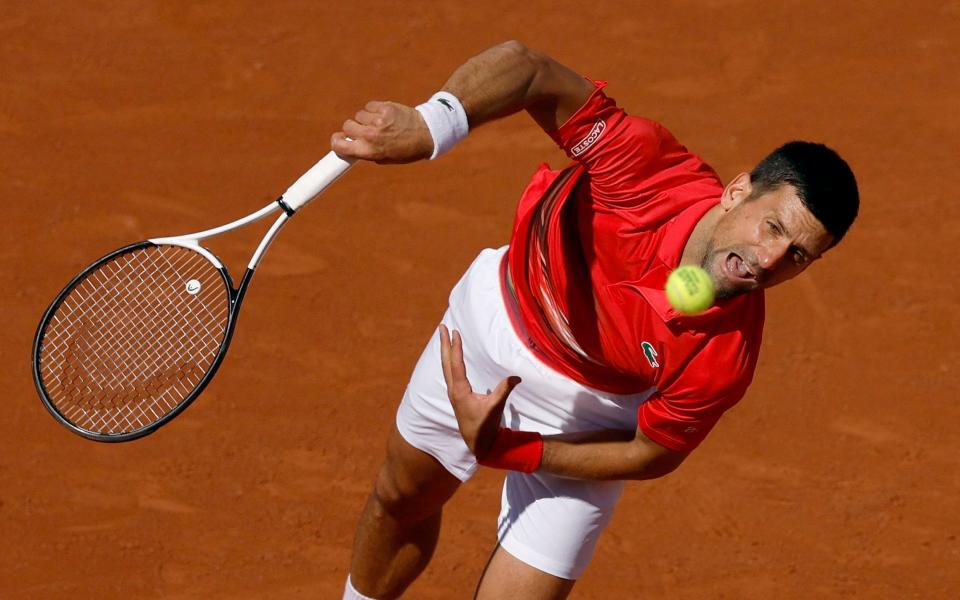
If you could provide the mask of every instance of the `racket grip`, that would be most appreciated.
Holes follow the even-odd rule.
[[[345,159],[331,151],[292,184],[282,196],[284,202],[291,209],[295,211],[312,200],[347,171],[355,163],[355,159]]]

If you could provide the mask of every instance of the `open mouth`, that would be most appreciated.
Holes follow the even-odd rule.
[[[729,279],[738,282],[743,282],[756,283],[758,279],[757,275],[751,267],[739,255],[731,252],[724,262],[723,267]]]

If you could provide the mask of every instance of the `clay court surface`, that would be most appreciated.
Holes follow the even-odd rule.
[[[42,407],[30,377],[31,339],[45,306],[77,271],[108,251],[136,240],[215,226],[264,205],[328,150],[328,135],[369,98],[421,102],[467,57],[499,41],[518,37],[597,79],[631,112],[657,118],[729,180],[784,140],[806,138],[828,142],[848,158],[861,180],[862,216],[844,244],[800,278],[768,294],[768,324],[757,379],[747,395],[681,469],[662,481],[631,484],[574,599],[960,598],[960,409],[957,253],[960,248],[960,200],[955,186],[960,135],[960,2],[767,2],[579,3],[559,2],[210,2],[7,2],[0,13],[0,192],[4,209],[0,272],[3,288],[0,360],[5,406],[0,450],[0,598],[339,598],[349,559],[353,527],[381,457],[384,440],[411,368],[445,307],[447,292],[480,249],[506,243],[517,196],[537,163],[566,161],[529,119],[520,116],[482,128],[443,160],[403,167],[361,165],[290,223],[267,255],[250,289],[230,354],[210,388],[184,414],[154,435],[131,444],[105,445],[82,440],[57,424]],[[450,503],[437,557],[408,598],[469,598],[494,539],[502,474],[484,469]],[[259,229],[216,241],[212,247],[234,269],[244,266]]]

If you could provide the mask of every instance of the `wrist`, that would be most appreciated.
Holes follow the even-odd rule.
[[[518,431],[505,428],[500,428],[492,445],[478,460],[479,465],[488,467],[530,473],[536,471],[540,466],[543,455],[543,438],[538,432]]]
[[[453,146],[467,135],[469,131],[469,123],[465,110],[457,97],[448,92],[441,91],[433,95],[428,101],[417,106],[416,109],[422,116],[433,140],[434,147],[430,159],[432,160],[449,151]]]

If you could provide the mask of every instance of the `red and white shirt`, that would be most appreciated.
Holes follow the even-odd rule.
[[[548,133],[576,164],[557,172],[542,164],[520,199],[509,249],[502,267],[505,292],[515,328],[534,353],[550,367],[589,387],[621,395],[656,389],[639,410],[638,425],[647,437],[669,449],[685,452],[697,447],[727,409],[741,399],[751,381],[759,353],[764,317],[764,297],[761,290],[720,301],[705,313],[693,317],[680,314],[670,306],[663,291],[668,273],[678,265],[684,248],[699,219],[718,202],[724,188],[715,172],[655,121],[629,116],[602,92],[603,81],[585,104],[557,130]]]

